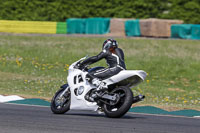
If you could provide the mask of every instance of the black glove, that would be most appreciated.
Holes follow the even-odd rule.
[[[78,63],[77,66],[78,69],[82,70],[84,67],[84,65],[80,63]]]

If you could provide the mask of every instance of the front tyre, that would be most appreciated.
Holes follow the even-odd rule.
[[[64,95],[61,94],[64,92],[65,88],[60,88],[62,89],[58,90],[54,96],[51,101],[51,111],[56,114],[63,114],[69,110],[70,108],[70,102],[71,98],[70,89],[68,89],[68,91],[64,93]]]
[[[119,100],[116,104],[112,105],[104,104],[104,106],[103,106],[105,114],[107,117],[116,118],[122,117],[125,113],[127,113],[130,108],[132,104],[133,94],[130,88],[123,86],[116,88],[115,89],[111,91],[111,93],[119,95]]]

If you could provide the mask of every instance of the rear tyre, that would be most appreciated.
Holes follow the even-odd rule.
[[[66,89],[64,88],[60,88],[62,89],[58,90],[54,96],[51,101],[51,111],[56,114],[63,114],[69,110],[70,110],[70,104],[71,98],[70,89],[66,92],[65,93],[63,96],[61,96],[62,92]]]
[[[130,89],[130,88],[123,86],[116,88],[115,89],[111,91],[111,93],[119,95],[119,99],[120,98],[118,102],[114,105],[110,105],[106,104],[103,105],[104,111],[104,112],[107,117],[116,118],[122,117],[125,113],[127,113],[130,108],[132,104],[133,94],[131,90]]]

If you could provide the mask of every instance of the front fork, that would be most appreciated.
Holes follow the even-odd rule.
[[[64,90],[60,95],[59,97],[62,98],[64,95],[69,89],[69,85],[67,84],[65,84],[60,87],[64,89]]]

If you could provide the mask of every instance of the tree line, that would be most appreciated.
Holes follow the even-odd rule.
[[[78,18],[99,17],[122,18],[135,18],[139,19],[150,18],[176,19],[184,20],[185,23],[189,23],[200,24],[200,0],[41,0],[0,0],[0,20],[17,20],[40,21],[64,21],[69,18]]]

